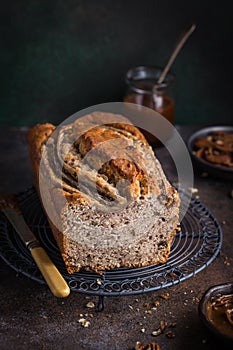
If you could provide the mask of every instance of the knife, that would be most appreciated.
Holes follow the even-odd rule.
[[[15,197],[13,196],[1,196],[0,201],[0,209],[5,215],[8,219],[26,246],[29,250],[33,258],[42,274],[50,289],[54,296],[61,298],[67,297],[70,293],[70,289],[67,283],[42,246],[28,226],[20,210],[19,206]]]

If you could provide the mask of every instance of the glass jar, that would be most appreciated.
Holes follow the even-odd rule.
[[[170,88],[175,78],[174,74],[169,72],[162,83],[158,85],[158,80],[162,72],[162,68],[154,66],[138,66],[128,70],[125,78],[127,86],[127,90],[125,95],[123,101],[137,104],[145,106],[154,109],[162,115],[169,121],[174,125],[175,119],[175,103],[173,98],[171,92]]]

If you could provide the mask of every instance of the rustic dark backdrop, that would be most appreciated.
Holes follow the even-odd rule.
[[[125,91],[124,75],[129,67],[141,64],[164,65],[183,29],[192,22],[196,23],[197,29],[189,39],[173,66],[173,71],[177,76],[172,90],[176,101],[176,122],[183,124],[207,123],[212,124],[232,124],[233,101],[232,96],[232,57],[230,52],[233,41],[233,17],[230,7],[230,1],[224,0],[218,2],[203,0],[190,1],[184,0],[170,1],[145,0],[141,1],[119,0],[115,1],[105,0],[49,0],[14,0],[1,2],[2,15],[0,23],[1,35],[0,125],[22,126],[47,121],[58,123],[80,109],[95,104],[112,101],[121,101]]]

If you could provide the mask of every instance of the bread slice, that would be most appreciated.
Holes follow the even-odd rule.
[[[71,123],[57,128],[50,123],[33,126],[27,134],[27,141],[36,185],[55,238],[59,247],[68,272],[73,273],[83,269],[100,273],[104,270],[121,267],[137,267],[166,262],[170,253],[170,249],[174,235],[179,224],[179,210],[180,200],[177,192],[167,179],[158,160],[141,132],[125,117],[103,112],[95,112]]]

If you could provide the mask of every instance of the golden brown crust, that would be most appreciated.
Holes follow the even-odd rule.
[[[154,179],[149,183],[143,167],[143,156],[145,156],[145,147],[148,143],[140,131],[131,124],[123,123],[103,123],[105,124],[97,127],[94,123],[94,117],[100,118],[100,114],[96,113],[88,116],[88,120],[93,123],[93,127],[84,132],[73,144],[81,157],[85,157],[93,149],[108,140],[116,139],[121,141],[130,140],[133,148],[137,148],[138,140],[143,146],[136,154],[135,162],[128,159],[116,157],[114,147],[105,149],[103,148],[98,152],[104,152],[107,157],[112,155],[113,158],[103,164],[99,169],[99,177],[95,182],[106,195],[113,195],[109,191],[108,185],[114,187],[121,180],[127,180],[130,184],[130,194],[138,198],[145,195],[150,191],[157,194],[162,193],[170,198],[171,202],[174,202],[172,198],[176,193],[173,187],[162,178],[163,188],[158,188],[157,179],[160,175],[159,171],[153,175]],[[139,267],[148,265],[152,263],[163,262],[167,260],[168,255],[163,257],[158,261],[156,256],[149,261],[127,261],[127,258],[122,259],[123,265],[115,262],[114,265],[103,265],[99,262],[97,266],[92,260],[88,266],[78,266],[77,261],[70,255],[71,247],[73,243],[57,228],[63,225],[55,225],[47,214],[49,223],[60,250],[68,272],[71,273],[78,272],[82,267],[99,273],[104,269],[108,269],[121,266],[130,267]],[[48,193],[46,199],[60,221],[65,204],[72,205],[88,206],[87,198],[76,187],[72,189],[72,184],[68,179],[65,187],[64,182],[57,186],[56,181],[54,185]],[[38,125],[30,129],[27,135],[27,140],[35,182],[39,195],[39,170],[41,158],[42,147],[56,128],[53,124],[47,123]],[[64,161],[67,171],[72,170],[71,162],[74,154],[68,154]],[[84,250],[85,254],[89,254],[77,241],[75,244],[76,249]],[[168,245],[170,245],[175,232],[170,233]],[[102,182],[101,176],[106,177],[108,182]],[[72,182],[77,178],[77,174],[73,174]],[[94,156],[94,160],[98,162],[98,157]],[[93,258],[95,253],[93,250],[92,256]],[[85,131],[85,122],[83,126]],[[169,206],[170,202],[166,204]]]
[[[28,146],[31,163],[34,178],[36,187],[38,188],[39,182],[39,168],[41,157],[41,153],[42,145],[46,143],[49,137],[55,129],[56,127],[53,125],[49,123],[44,123],[46,124],[40,124],[36,125],[29,129],[29,130],[26,136],[26,141]]]
[[[145,195],[148,191],[148,185],[146,179],[145,172],[139,166],[143,159],[136,164],[132,161],[128,159],[120,158],[119,157],[111,159],[116,151],[115,143],[112,148],[108,143],[106,147],[102,147],[98,154],[95,153],[92,162],[98,169],[98,159],[100,159],[101,168],[99,169],[99,173],[107,176],[109,183],[116,185],[119,180],[127,180],[132,184],[131,188],[132,196],[136,197],[140,194],[139,189],[143,184],[142,194]],[[146,145],[147,141],[139,130],[130,124],[120,123],[113,123],[111,124],[106,124],[102,126],[97,126],[92,128],[80,136],[74,144],[80,154],[83,157],[90,151],[95,148],[100,144],[107,141],[120,139],[127,140],[136,138]],[[110,160],[102,165],[101,162],[103,153],[105,158],[109,158]],[[124,149],[124,145],[122,142],[122,149]]]
[[[109,140],[118,138],[122,138],[122,135],[110,129],[107,129],[103,126],[97,126],[93,128],[92,128],[83,134],[81,136],[75,143],[75,146],[79,148],[78,149],[83,158],[91,149],[92,149],[96,147],[99,143]]]
[[[135,138],[136,139],[142,141],[143,144],[148,144],[147,140],[146,139],[143,134],[139,131],[140,130],[133,125],[134,124],[126,123],[114,123],[110,124],[106,124],[106,126],[111,126],[119,130],[125,131],[134,136]]]

